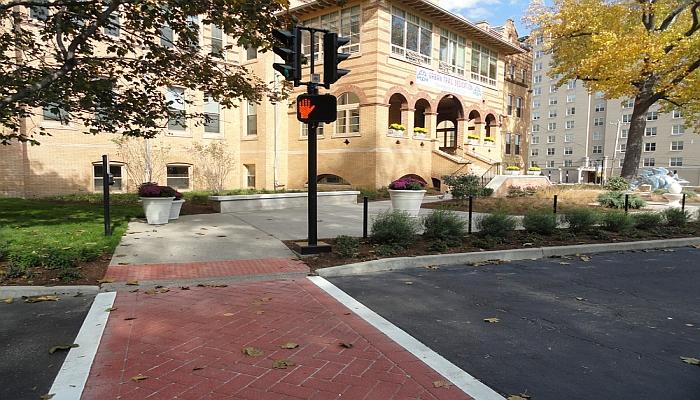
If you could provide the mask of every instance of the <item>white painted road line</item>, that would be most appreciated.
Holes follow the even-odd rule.
[[[48,394],[53,394],[52,400],[79,400],[85,385],[110,313],[106,310],[112,307],[116,296],[116,291],[97,294],[74,342],[80,346],[70,350]]]
[[[307,278],[316,285],[394,341],[458,387],[475,400],[506,400],[502,396],[443,357],[435,352],[413,337],[350,296],[321,276],[313,276]]]

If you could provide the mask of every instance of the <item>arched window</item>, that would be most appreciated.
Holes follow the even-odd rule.
[[[353,93],[348,92],[341,94],[338,98],[338,102],[336,128],[336,135],[342,136],[345,135],[355,135],[360,133],[360,121],[359,98]]]
[[[414,120],[414,127],[419,127],[424,128],[426,127],[425,122],[425,113],[430,111],[430,105],[428,101],[424,99],[420,99],[415,103]]]
[[[406,98],[402,95],[398,93],[394,93],[391,97],[389,101],[389,126],[392,124],[402,124],[402,109],[406,108],[407,104]]]
[[[322,174],[317,176],[317,183],[323,185],[350,185],[350,183],[341,177],[337,175],[331,174]]]

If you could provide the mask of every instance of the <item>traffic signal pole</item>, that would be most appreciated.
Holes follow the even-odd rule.
[[[318,122],[308,122],[308,137],[307,135],[308,148],[307,167],[308,175],[307,228],[308,226],[307,248],[308,252],[312,254],[318,252],[317,209],[317,134]],[[307,86],[307,93],[313,95],[319,94],[318,86],[313,81],[315,62],[313,53],[310,57],[310,67],[311,81]],[[310,48],[312,52],[315,47],[315,33],[312,29],[310,32]]]

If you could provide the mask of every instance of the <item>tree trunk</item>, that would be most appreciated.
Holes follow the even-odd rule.
[[[651,100],[651,95],[646,93],[639,93],[635,98],[633,112],[627,139],[625,155],[622,169],[621,176],[629,180],[636,177],[638,170],[644,145],[643,140],[646,124],[646,115],[650,107],[654,103]]]

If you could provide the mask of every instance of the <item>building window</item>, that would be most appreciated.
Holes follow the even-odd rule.
[[[168,129],[172,131],[185,131],[187,124],[187,120],[185,108],[184,89],[173,87],[167,87],[166,100],[168,104],[169,117],[168,122]]]
[[[514,154],[516,155],[520,155],[521,137],[521,135],[520,134],[516,134],[515,136],[514,134]]]
[[[595,93],[595,98],[599,98],[600,99],[604,98],[605,94],[601,91],[599,91]]]
[[[594,145],[592,148],[592,154],[602,154],[603,152],[603,146],[601,145]]]
[[[566,167],[572,167],[573,165],[573,161],[569,159],[565,159],[564,162],[563,166]]]
[[[564,142],[567,143],[572,143],[574,140],[574,135],[569,133],[568,133],[564,135]]]
[[[556,141],[556,136],[554,135],[548,135],[547,139],[547,143],[555,143]]]
[[[542,75],[540,74],[538,74],[533,77],[533,83],[538,84],[542,82]]]
[[[246,47],[246,59],[247,61],[257,59],[258,51],[257,47]]]
[[[682,141],[672,141],[671,144],[671,151],[682,151],[684,148],[684,142]]]
[[[538,124],[533,124],[531,130],[532,128],[532,132],[539,132],[540,130],[540,125]]]
[[[544,39],[543,35],[540,35],[535,38],[535,45],[539,45],[543,44],[544,40]]]
[[[336,126],[336,135],[349,135],[358,134],[360,131],[360,119],[359,98],[353,93],[347,92],[342,94],[338,98],[338,104]]]
[[[618,167],[622,168],[624,163],[624,159],[619,159],[618,162]]]
[[[254,136],[258,134],[257,127],[257,104],[248,100],[246,110],[246,136]]]
[[[516,100],[515,116],[519,118],[522,116],[522,111],[523,101],[522,97],[517,97]]]
[[[108,19],[103,29],[104,34],[114,37],[119,37],[120,31],[120,20],[118,11],[115,11],[110,14]]]
[[[532,105],[533,108],[539,108],[540,106],[540,100],[533,100]]]
[[[334,12],[322,15],[321,16],[304,22],[304,26],[315,27],[329,30],[333,32],[338,32],[340,36],[350,38],[350,42],[338,50],[345,53],[358,53],[360,50],[360,14],[361,12],[360,5],[341,9],[340,12]],[[305,55],[310,53],[305,51]]]
[[[565,147],[564,150],[564,154],[567,155],[572,155],[573,153],[573,147]]]
[[[508,95],[507,105],[506,112],[507,115],[512,115],[513,110],[513,106],[514,98],[512,95]]]
[[[633,108],[634,104],[634,101],[630,99],[626,100],[621,103],[622,108],[626,109]]]
[[[552,131],[556,130],[557,125],[556,122],[549,122],[548,125],[548,131]]]
[[[196,33],[192,38],[188,38],[189,42],[185,44],[193,49],[198,49],[200,41],[199,38],[200,31],[199,22],[199,17],[195,15],[193,16],[188,16],[187,21],[188,27]],[[183,38],[178,38],[182,41]]]
[[[605,119],[601,117],[597,117],[595,118],[594,119],[594,126],[604,126],[605,124]]]
[[[567,89],[571,90],[576,88],[576,80],[569,80],[567,84]]]
[[[605,111],[605,103],[597,103],[595,107],[595,112],[601,112]]]
[[[654,111],[647,112],[646,119],[647,121],[651,121],[658,120],[658,112]]]
[[[223,32],[221,28],[215,24],[211,24],[210,27],[211,36],[210,39],[210,54],[218,57],[225,58],[223,53],[224,49],[223,42]]]
[[[602,132],[598,131],[594,131],[592,134],[592,140],[597,141],[603,140],[602,139]]]
[[[551,148],[547,148],[547,155],[550,156],[554,156],[555,154],[555,148],[553,148],[549,147]]]
[[[682,118],[682,115],[680,110],[675,110],[675,108],[672,112],[672,117],[673,119],[677,119]]]
[[[221,110],[220,104],[209,95],[205,95],[205,100],[203,109],[204,113],[207,117],[204,123],[205,132],[210,133],[221,133],[220,120]]]
[[[41,21],[45,21],[48,19],[49,13],[48,0],[38,2],[47,5],[36,5],[30,6],[30,18],[36,20]]]
[[[628,136],[629,129],[627,128],[625,128],[620,130],[620,138],[627,138]]]
[[[511,136],[513,136],[509,133],[506,133],[505,136],[505,154],[511,154]]]
[[[166,165],[167,175],[167,185],[173,188],[180,190],[185,190],[190,188],[190,165]]]
[[[165,25],[160,28],[160,45],[166,48],[174,48],[174,34],[172,29],[169,25]]]
[[[454,73],[463,76],[465,72],[466,48],[466,39],[451,32],[445,29],[441,29],[440,42],[439,59],[440,63],[439,67],[442,72]],[[421,40],[425,40],[429,47],[430,36],[429,36]],[[426,34],[431,31],[427,27]],[[514,74],[514,65],[511,66]],[[425,55],[430,56],[430,52]]]
[[[656,150],[656,143],[654,142],[648,142],[644,144],[644,151],[647,152],[651,152]]]
[[[632,118],[632,114],[623,114],[622,117],[622,122],[625,123],[630,123]]]
[[[534,71],[537,72],[542,70],[542,64],[540,61],[539,63],[535,63],[534,66]]]
[[[530,163],[530,167],[538,167],[538,162],[535,160],[531,160]]]
[[[121,191],[123,187],[123,175],[122,170],[123,166],[118,164],[110,164],[109,168],[109,172],[113,177],[114,183],[111,187],[110,191]],[[100,163],[93,163],[93,173],[94,191],[99,192],[103,192],[103,165]]]
[[[558,103],[558,102],[557,98],[553,97],[550,97],[549,99],[549,103],[550,107],[552,105],[557,105]]]
[[[567,107],[566,112],[566,116],[571,116],[575,115],[575,107]]]
[[[550,85],[549,92],[550,93],[556,93],[558,89],[556,85]]]
[[[405,57],[408,61],[430,65],[432,59],[431,55],[432,45],[432,23],[429,22],[395,7],[392,7],[391,53]],[[465,66],[462,61],[462,68]],[[359,13],[359,6],[357,6]]]
[[[537,58],[542,58],[544,54],[544,51],[542,50],[536,50],[534,54],[534,58],[539,59]]]
[[[246,173],[246,186],[249,188],[255,188],[256,186],[256,180],[255,175],[256,173],[255,168],[255,164],[244,164],[244,168]]]
[[[42,110],[43,118],[44,121],[54,121],[59,123],[62,125],[69,125],[69,115],[66,110],[62,107],[55,103],[51,103],[44,106]]]
[[[655,158],[644,158],[643,161],[643,166],[646,167],[651,167],[655,166]]]
[[[525,68],[524,67],[521,71],[521,80],[523,83],[527,81],[527,76],[528,70]]]
[[[541,87],[537,87],[533,88],[533,95],[535,96],[540,95],[542,94],[542,90]]]
[[[670,160],[669,165],[672,167],[678,167],[683,166],[683,158],[681,157],[671,157]]]
[[[548,113],[548,117],[551,118],[556,118],[557,116],[557,110],[555,109],[550,109]]]
[[[531,149],[531,156],[534,157],[538,156],[539,154],[539,149],[535,148]]]
[[[540,119],[540,115],[539,112],[532,112],[532,120],[538,120]]]
[[[549,168],[555,168],[555,161],[553,160],[547,160],[546,163],[546,167]]]
[[[684,127],[684,126],[680,124],[676,124],[672,126],[672,130],[671,134],[674,135],[680,135],[684,133],[685,132]]]
[[[324,129],[326,124],[323,123],[319,123],[317,127],[317,136],[319,137],[323,137],[324,135]],[[301,136],[304,137],[308,137],[308,124],[304,123],[301,124],[302,128]]]
[[[575,121],[573,120],[569,120],[565,122],[565,129],[573,129],[575,126]]]
[[[657,127],[645,127],[645,136],[656,136],[657,134]]]
[[[497,52],[489,49],[474,42],[472,42],[471,71],[471,79],[493,86],[496,86],[497,70]]]
[[[567,94],[566,98],[566,102],[569,103],[574,103],[576,101],[576,97],[575,94]]]
[[[621,153],[625,153],[626,151],[626,143],[620,143],[619,145],[618,143],[618,148],[616,150]]]
[[[532,136],[531,139],[531,144],[535,145],[540,143],[539,136]]]

